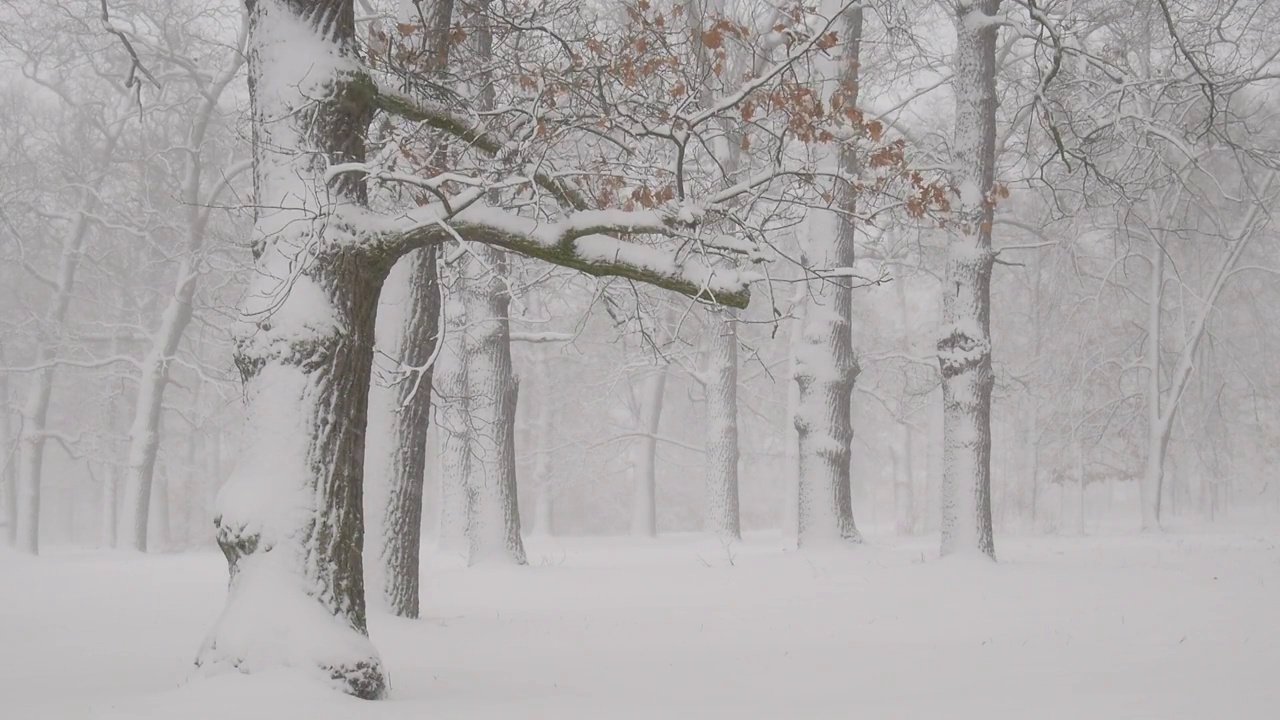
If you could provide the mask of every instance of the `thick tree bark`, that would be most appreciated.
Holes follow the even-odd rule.
[[[398,616],[415,619],[420,615],[420,561],[423,491],[428,454],[427,441],[431,407],[432,369],[430,364],[435,359],[440,330],[441,288],[438,276],[436,246],[416,250],[408,259],[412,266],[408,308],[402,331],[399,358],[402,365],[416,369],[416,375],[403,381],[398,392],[389,486],[382,521],[380,546],[384,598],[390,610]],[[426,11],[427,26],[424,30],[431,66],[439,72],[448,62],[448,34],[452,18],[453,0],[433,0]],[[402,4],[400,22],[412,22],[411,11]]]
[[[401,380],[397,397],[389,488],[382,524],[381,560],[383,564],[384,582],[383,592],[389,608],[397,616],[416,619],[419,615],[419,574],[422,521],[423,488],[428,455],[427,440],[431,406],[432,369],[429,364],[435,358],[440,312],[440,287],[437,276],[435,246],[414,251],[408,258],[413,268],[410,284],[409,306],[405,318],[398,357],[402,367],[413,369],[413,374]]]
[[[851,325],[852,295],[850,279],[838,275],[811,279],[793,376],[800,392],[795,420],[798,435],[799,473],[798,545],[860,540],[851,509],[852,395],[859,369],[852,343]],[[852,269],[855,259],[854,228],[848,213],[811,208],[802,240],[802,265],[809,269]],[[862,8],[846,9],[842,27],[843,52],[830,76],[837,78],[843,103],[856,106],[863,17]],[[852,176],[857,173],[854,151],[843,149],[823,160],[833,170]],[[853,210],[854,197],[850,187],[837,188],[839,210]],[[823,91],[824,101],[834,94],[829,88]]]
[[[953,147],[954,184],[959,196],[954,202],[948,255],[943,285],[943,336],[937,345],[943,386],[944,428],[944,460],[942,491],[942,554],[974,549],[994,559],[990,492],[992,364],[990,330],[990,282],[994,257],[991,244],[995,158],[995,49],[998,25],[985,19],[998,13],[1000,0],[957,0],[953,19],[957,37],[953,79],[956,107]]]
[[[737,322],[730,311],[713,312],[706,314],[709,322],[708,335],[707,364],[705,375],[707,437],[706,449],[707,467],[705,509],[705,527],[707,532],[722,542],[733,542],[741,539],[739,507],[738,463],[739,457],[737,413],[738,356]]]
[[[359,181],[324,182],[327,162],[363,161],[370,109],[348,96],[343,59],[353,56],[355,25],[352,4],[341,0],[256,0],[251,3],[249,52],[257,211],[253,251],[258,272],[246,298],[236,357],[250,408],[238,466],[218,497],[217,539],[229,563],[231,580],[226,608],[199,653],[196,664],[205,672],[251,671],[270,666],[292,666],[322,676],[344,691],[363,698],[380,698],[388,687],[380,658],[367,637],[362,553],[363,535],[362,498],[365,432],[378,295],[392,260],[342,240],[344,228],[328,219],[336,211],[365,204],[364,187]]]

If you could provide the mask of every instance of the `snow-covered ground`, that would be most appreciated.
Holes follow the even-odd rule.
[[[0,553],[0,717],[9,720],[115,719],[196,720],[419,718],[972,718],[1018,720],[1144,718],[1230,719],[1280,718],[1280,532],[1255,530],[1229,534],[1187,531],[1168,535],[998,540],[999,566],[968,558],[938,561],[933,541],[873,537],[866,547],[798,554],[778,552],[776,538],[757,536],[729,552],[687,535],[650,542],[596,538],[529,541],[530,568],[433,569],[424,577],[426,621],[412,622],[374,614],[370,630],[392,674],[393,699],[377,704],[351,700],[285,671],[185,682],[195,651],[224,601],[225,567],[218,553],[151,556],[86,551],[53,553],[38,560]]]

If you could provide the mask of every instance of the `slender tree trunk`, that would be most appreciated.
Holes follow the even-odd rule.
[[[533,534],[546,537],[555,536],[554,499],[554,479],[551,454],[552,400],[554,392],[551,376],[551,370],[546,351],[541,347],[535,347],[532,379],[539,391],[536,397],[537,403],[533,425],[533,433],[535,450],[533,479],[535,491]],[[532,296],[530,306],[534,306],[537,298]]]
[[[893,462],[894,478],[894,504],[895,530],[897,534],[905,536],[910,535],[914,532],[914,507],[912,451],[912,432],[910,426],[905,423],[899,423],[897,430],[899,436],[896,442],[892,443],[890,449]]]
[[[4,509],[0,519],[4,526],[4,541],[11,546],[15,544],[17,525],[17,498],[16,475],[17,448],[16,439],[13,434],[8,372],[0,372],[0,503]],[[2,345],[0,345],[0,365],[6,363]]]
[[[402,379],[397,396],[389,488],[382,524],[381,559],[384,575],[384,596],[390,610],[397,616],[416,619],[419,615],[419,577],[423,492],[427,461],[427,440],[431,406],[432,369],[429,364],[435,358],[440,312],[440,286],[437,279],[436,247],[416,250],[408,259],[412,264],[408,308],[403,327],[399,357],[402,368],[413,369],[412,374]]]
[[[781,520],[783,547],[792,548],[799,546],[800,499],[800,466],[798,430],[794,420],[799,412],[800,394],[798,382],[788,383],[787,406],[787,417],[789,421],[784,431],[786,442],[785,458],[787,463],[783,481],[783,508]],[[805,324],[804,317],[806,305],[806,283],[797,283],[795,295],[792,299],[791,310],[793,318],[788,338],[789,360],[788,376],[796,379],[799,366],[799,356],[803,349],[802,335]]]
[[[707,314],[712,326],[708,330],[708,360],[706,374],[707,470],[705,508],[705,526],[707,531],[722,542],[741,540],[739,508],[738,465],[739,455],[737,413],[737,345],[736,320],[730,312],[712,312]]]
[[[991,396],[993,385],[990,330],[990,281],[994,257],[991,246],[995,160],[995,50],[998,26],[982,18],[996,15],[1001,0],[956,0],[954,19],[957,41],[954,59],[955,125],[953,146],[954,184],[959,195],[954,202],[952,228],[943,286],[943,338],[937,343],[943,389],[944,427],[944,461],[942,491],[942,554],[972,549],[995,558],[991,511]]]
[[[893,446],[893,450],[901,455],[896,463],[894,497],[896,532],[901,535],[909,535],[914,533],[915,525],[914,470],[914,431],[910,423],[904,421],[898,423],[899,444]],[[903,281],[895,282],[898,304],[900,325],[904,330],[910,327],[910,320],[905,285]],[[900,349],[905,353],[910,351],[910,346],[905,337]]]
[[[466,367],[463,359],[466,349],[467,318],[460,291],[456,287],[444,296],[442,347],[434,366],[433,383],[437,414],[437,436],[439,444],[439,508],[437,548],[439,552],[465,558],[469,552],[466,531],[470,511],[465,486],[472,457],[468,435],[472,430],[467,407]]]
[[[1202,295],[1200,309],[1184,332],[1185,341],[1168,379],[1168,388],[1162,395],[1160,388],[1160,318],[1163,290],[1164,250],[1153,237],[1150,253],[1152,270],[1149,306],[1147,359],[1148,379],[1147,393],[1148,433],[1147,461],[1141,488],[1143,529],[1147,531],[1159,531],[1165,463],[1174,420],[1183,394],[1194,370],[1194,359],[1217,301],[1261,224],[1270,221],[1262,212],[1265,202],[1253,201],[1248,203],[1234,235],[1228,239],[1228,250],[1214,273],[1210,287]],[[1279,174],[1272,170],[1258,186],[1258,197],[1268,198]]]
[[[150,549],[163,551],[168,548],[172,536],[171,529],[170,485],[171,479],[160,473],[160,477],[152,484],[151,507],[155,510],[149,514],[148,534],[150,538]]]
[[[665,387],[669,370],[666,365],[661,365],[643,378],[638,400],[638,414],[639,430],[643,435],[634,442],[631,451],[631,469],[633,492],[630,534],[634,537],[656,537],[656,458],[657,438],[665,397]]]
[[[1142,530],[1147,531],[1158,531],[1160,527],[1161,496],[1165,471],[1164,467],[1171,423],[1166,423],[1162,412],[1161,371],[1161,329],[1164,276],[1164,249],[1152,241],[1149,256],[1151,268],[1150,284],[1148,294],[1147,340],[1145,361],[1147,374],[1146,399],[1148,430],[1146,465],[1140,488],[1142,511]]]
[[[1036,533],[1038,520],[1040,453],[1040,406],[1039,399],[1033,392],[1030,397],[1031,402],[1029,423],[1026,429],[1026,444],[1029,455],[1029,475],[1031,531]],[[1042,274],[1042,261],[1038,256],[1033,262],[1034,266],[1032,307],[1033,327],[1033,357],[1038,365],[1042,362],[1043,334],[1041,306],[1042,298],[1041,284]]]

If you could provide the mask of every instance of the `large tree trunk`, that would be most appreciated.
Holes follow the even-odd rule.
[[[412,263],[408,310],[405,318],[398,357],[402,368],[412,369],[412,373],[401,380],[397,397],[389,487],[382,522],[381,560],[383,564],[385,601],[396,616],[416,619],[419,615],[419,566],[421,541],[423,490],[427,461],[427,440],[431,406],[432,369],[430,363],[435,358],[440,314],[440,286],[437,279],[436,247],[428,247],[414,252],[409,258]]]
[[[656,460],[657,438],[665,397],[665,387],[669,368],[664,363],[646,375],[642,381],[636,409],[640,436],[631,447],[632,509],[630,533],[633,537],[656,537]]]
[[[795,420],[798,436],[799,472],[798,545],[860,540],[851,509],[852,395],[859,368],[852,344],[851,323],[852,301],[851,279],[837,272],[811,280],[795,363],[794,379],[800,391]],[[802,266],[813,269],[848,271],[855,263],[854,227],[848,212],[811,208],[802,243]],[[863,12],[861,8],[846,9],[842,27],[843,53],[828,77],[838,78],[843,103],[856,107]],[[843,149],[822,160],[828,171],[854,176],[858,172],[854,151]],[[853,211],[854,191],[846,185],[837,188],[838,210]],[[829,103],[835,83],[824,83],[823,100]]]
[[[257,219],[253,244],[256,274],[245,301],[236,354],[250,408],[237,468],[218,497],[217,540],[229,562],[230,584],[226,608],[199,653],[196,664],[205,672],[250,671],[273,666],[297,666],[360,698],[381,698],[388,686],[380,658],[367,637],[362,554],[364,535],[362,508],[364,444],[378,294],[392,260],[346,239],[342,222],[332,222],[336,213],[357,212],[366,201],[360,180],[324,181],[328,162],[364,161],[364,133],[371,115],[345,82],[344,59],[355,53],[352,3],[339,0],[255,0],[250,6],[250,86],[253,117]]]
[[[491,561],[525,563],[518,506],[514,441],[517,391],[510,350],[509,313],[510,298],[503,279],[505,260],[501,252],[485,246],[471,244],[463,263],[463,293],[468,323],[466,338],[465,367],[471,461],[468,466],[465,486],[470,507],[467,530],[470,564]]]
[[[741,539],[739,508],[737,393],[738,369],[736,319],[730,311],[712,311],[706,315],[709,322],[706,376],[705,380],[707,437],[706,450],[707,467],[705,509],[705,527],[707,532],[722,542],[733,542]]]
[[[737,322],[734,313],[726,308],[706,313],[707,333],[705,380],[707,432],[705,446],[706,463],[704,525],[706,531],[724,544],[741,539],[739,508],[737,374]],[[716,94],[725,90],[715,87],[712,78],[717,76],[710,48],[701,40],[705,32],[724,17],[724,0],[686,0],[685,13],[689,27],[690,46],[698,49],[693,58],[699,76],[707,78],[700,93],[703,108],[714,105]],[[731,142],[734,132],[729,121],[721,122],[722,131],[713,141],[710,149],[714,159],[724,170],[726,178],[732,181],[738,176],[742,152],[740,142]]]
[[[998,25],[980,18],[996,15],[1001,0],[956,0],[954,21],[957,43],[954,59],[955,127],[953,145],[954,184],[959,196],[954,202],[948,255],[943,285],[943,336],[937,345],[943,386],[944,428],[944,461],[942,490],[942,554],[974,549],[994,559],[990,490],[992,370],[990,328],[990,283],[994,256],[991,246],[995,160],[995,49]]]

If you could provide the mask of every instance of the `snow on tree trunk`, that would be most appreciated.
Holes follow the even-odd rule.
[[[798,545],[802,547],[810,544],[859,539],[851,508],[850,469],[852,436],[851,397],[858,369],[850,342],[848,316],[840,309],[849,307],[847,285],[841,281],[811,283],[796,357],[794,377],[799,394],[795,417],[798,451]],[[852,250],[851,244],[833,243],[818,257],[812,241],[805,260],[817,263],[816,267],[850,267],[853,253],[838,253],[842,249]],[[836,235],[837,228],[812,217],[807,227],[812,236],[828,241]]]
[[[412,373],[401,380],[397,394],[389,487],[381,525],[382,539],[380,543],[384,596],[390,610],[397,616],[416,619],[419,615],[419,560],[421,543],[423,490],[427,462],[429,425],[433,376],[430,364],[435,357],[440,313],[440,286],[437,278],[436,247],[428,247],[416,251],[407,258],[412,264],[409,294],[409,305],[403,325],[399,363]]]
[[[953,60],[953,83],[956,107],[952,159],[953,184],[959,196],[953,202],[945,273],[942,288],[943,323],[938,349],[943,389],[943,460],[941,546],[943,555],[974,549],[994,559],[990,488],[991,435],[989,427],[993,383],[990,332],[990,282],[994,257],[991,246],[995,160],[995,49],[998,27],[990,18],[998,11],[1000,0],[956,0],[954,20],[957,42]]]
[[[307,0],[256,0],[250,6],[250,84],[253,118],[257,217],[253,245],[256,272],[241,310],[245,321],[238,331],[236,361],[244,381],[248,415],[237,467],[217,498],[217,540],[230,565],[227,605],[198,655],[200,672],[252,672],[275,666],[299,668],[361,698],[384,696],[387,684],[380,658],[367,637],[363,569],[363,455],[378,295],[391,261],[352,242],[342,213],[357,212],[366,200],[360,181],[324,182],[326,162],[364,160],[364,133],[370,114],[364,104],[349,97],[344,68],[354,50],[355,17],[351,3]]]
[[[669,368],[663,363],[643,378],[638,399],[637,417],[640,436],[631,447],[632,511],[630,534],[634,537],[656,537],[656,461],[657,439],[665,397],[665,389]]]
[[[707,438],[706,447],[707,469],[705,507],[705,527],[707,532],[722,542],[741,540],[739,505],[737,395],[738,373],[737,322],[732,312],[726,310],[709,312],[707,363],[705,375]]]
[[[852,289],[848,277],[820,276],[821,270],[849,270],[855,262],[854,227],[848,215],[837,210],[853,210],[854,197],[847,185],[836,189],[837,209],[811,208],[801,238],[802,266],[820,272],[808,282],[808,296],[794,359],[794,380],[800,390],[795,417],[799,456],[798,546],[860,540],[851,508],[852,394],[859,370],[851,335]],[[822,98],[829,105],[838,83],[847,105],[856,106],[863,15],[860,7],[845,10],[841,28],[842,50],[840,56],[823,63],[818,76],[839,81],[823,83]],[[856,175],[857,169],[853,151],[825,151],[818,164],[827,172]],[[834,13],[841,4],[825,3]]]
[[[442,345],[433,369],[433,380],[439,449],[439,508],[437,549],[441,554],[452,555],[464,560],[469,552],[466,531],[469,512],[465,484],[471,457],[469,440],[470,424],[467,414],[467,393],[465,367],[463,357],[466,351],[465,335],[467,331],[465,309],[460,292],[456,287],[443,297],[443,320],[445,329],[441,341]]]
[[[737,321],[731,310],[710,310],[706,315],[707,330],[706,365],[703,381],[706,396],[705,487],[704,530],[724,544],[741,539],[739,506],[737,376]],[[697,75],[709,79],[720,74],[714,67],[712,48],[702,41],[704,34],[724,17],[724,0],[686,0],[684,11],[689,27],[690,47],[697,49],[692,60],[697,68]],[[714,138],[710,148],[713,158],[724,170],[726,178],[733,178],[739,173],[742,151],[740,142],[730,142],[735,132],[727,120],[720,123],[723,131]],[[702,85],[701,101],[704,108],[713,106],[718,89],[710,81]]]
[[[515,434],[517,387],[511,360],[509,318],[510,297],[503,278],[505,259],[500,251],[481,245],[470,245],[461,266],[464,279],[462,291],[468,324],[465,342],[465,372],[471,460],[468,464],[465,487],[470,508],[467,527],[469,564],[488,562],[525,563],[516,487]]]

